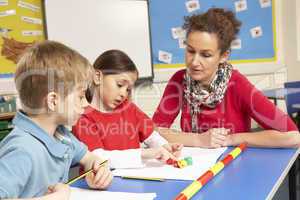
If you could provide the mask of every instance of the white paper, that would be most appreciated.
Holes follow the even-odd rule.
[[[15,15],[16,14],[16,10],[8,10],[0,12],[0,17],[4,17],[12,15]]]
[[[236,1],[235,4],[235,8],[236,12],[239,12],[247,10],[247,1],[245,0],[238,0],[240,1]]]
[[[135,193],[119,192],[103,191],[95,190],[83,189],[72,187],[71,186],[71,191],[70,200],[118,200],[137,200],[135,199],[142,200],[152,200],[156,197],[156,193]]]
[[[261,8],[264,8],[272,6],[271,5],[271,0],[259,0],[260,2]]]
[[[186,7],[188,12],[192,12],[200,9],[200,4],[198,0],[189,0],[185,3],[186,5]]]
[[[172,36],[174,39],[183,38],[187,37],[186,36],[186,30],[185,30],[181,27],[173,27],[175,28],[171,28]]]
[[[34,24],[42,24],[42,20],[41,19],[24,16],[21,16],[21,19],[26,22]]]
[[[20,7],[32,10],[32,11],[37,12],[40,10],[40,7],[33,4],[22,1],[18,1],[18,4],[16,4]]]
[[[241,39],[238,38],[234,40],[231,42],[231,49],[241,49],[242,47],[242,43]]]
[[[22,35],[25,36],[39,36],[43,34],[43,32],[38,30],[24,30],[23,32],[22,30]]]
[[[0,6],[7,6],[8,4],[8,0],[0,0]]]
[[[262,27],[260,26],[256,26],[258,27],[255,27],[250,30],[252,38],[253,37],[254,38],[261,37],[263,34]]]
[[[189,156],[192,157],[193,164],[184,168],[176,168],[170,165],[164,164],[156,160],[150,160],[144,164],[147,167],[136,169],[117,169],[112,172],[116,176],[131,176],[153,178],[171,179],[182,180],[194,180],[198,178],[211,167],[215,164],[217,160],[227,148],[210,149],[196,148],[188,147],[184,147],[182,151],[182,158]]]
[[[170,64],[172,61],[172,54],[168,52],[160,50],[159,49],[158,55],[159,53],[158,58],[158,60],[164,63]]]
[[[7,34],[11,31],[13,30],[11,29],[5,28],[1,28],[0,26],[0,34],[6,36],[7,36]]]
[[[179,48],[183,49],[186,48],[186,44],[185,41],[186,43],[186,38],[179,38],[178,41]]]

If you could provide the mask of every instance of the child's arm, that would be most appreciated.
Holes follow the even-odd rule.
[[[48,194],[47,194],[44,196],[33,198],[19,199],[21,198],[15,199],[5,199],[8,200],[68,200],[70,196],[70,189],[68,185],[59,183],[54,186],[50,187],[49,188]]]
[[[177,157],[179,157],[181,152],[181,150],[183,147],[183,145],[178,143],[168,143],[168,141],[160,135],[157,131],[153,131],[153,132],[144,142],[145,144],[151,148],[154,148],[163,147],[174,156]]]
[[[106,165],[99,167],[99,165],[103,160],[101,159],[96,155],[88,151],[87,152],[84,156],[80,161],[80,164],[84,166],[85,171],[90,170],[92,167],[93,169],[93,173],[91,173],[86,176],[86,180],[89,186],[90,187],[94,189],[104,189],[108,187],[112,181],[113,176],[109,169],[107,165]]]
[[[173,155],[171,150],[176,149],[176,151],[178,147],[175,143],[173,149],[172,146],[166,146],[170,144],[167,144],[160,147],[141,149],[143,148],[135,149],[119,150],[115,150],[109,151],[101,149],[96,149],[92,152],[101,157],[109,159],[109,164],[111,168],[139,168],[144,167],[144,163],[143,160],[150,159],[157,159],[162,161],[166,161],[170,158],[176,160],[177,160],[176,156]]]
[[[274,130],[265,130],[263,131],[247,133],[243,133],[231,134],[226,137],[226,140],[224,146],[235,146],[240,144],[241,143],[247,143],[248,146],[257,147],[269,147],[274,148],[283,147],[296,148],[300,147],[300,135],[298,131],[292,131],[284,133]]]

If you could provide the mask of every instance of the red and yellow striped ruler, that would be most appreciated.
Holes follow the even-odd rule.
[[[247,144],[243,143],[237,147],[232,150],[224,159],[218,162],[196,180],[194,181],[181,192],[175,199],[176,200],[187,200],[189,199],[195,194],[208,182],[215,176],[226,166],[233,160],[242,152],[246,149],[246,145]]]

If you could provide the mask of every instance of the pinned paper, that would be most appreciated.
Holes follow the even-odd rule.
[[[39,36],[43,34],[43,32],[38,30],[24,30],[26,31],[22,31],[22,35],[25,36]]]
[[[271,0],[258,0],[260,1],[260,5],[262,9],[263,8],[270,7],[271,5]]]
[[[16,14],[16,10],[8,10],[0,12],[0,17],[2,17],[14,15]]]
[[[176,39],[181,38],[185,38],[186,36],[186,30],[185,30],[181,27],[175,27],[171,29],[172,35],[173,38]]]
[[[245,0],[238,0],[240,1],[236,1],[235,4],[235,8],[236,12],[239,12],[247,10],[247,1]]]
[[[263,33],[261,26],[256,26],[258,27],[255,27],[250,30],[251,34],[252,37],[255,38],[260,37],[264,34]]]
[[[158,59],[159,61],[165,63],[170,64],[172,61],[172,54],[168,52],[159,50],[158,55],[159,53]]]
[[[186,48],[186,38],[179,38],[178,41],[179,48],[182,49]]]
[[[188,12],[192,12],[200,9],[200,4],[198,0],[189,0],[185,3],[186,5],[186,7]]]
[[[40,11],[40,7],[33,4],[22,1],[18,1],[18,4],[16,4],[20,7],[32,10],[32,11],[36,12]]]
[[[242,43],[241,39],[236,39],[232,41],[231,44],[231,49],[241,49],[242,47]]]
[[[0,6],[7,6],[8,4],[8,0],[0,0]]]
[[[37,18],[28,17],[24,16],[21,16],[21,19],[26,22],[34,24],[42,24],[42,20]]]
[[[6,28],[1,28],[0,26],[0,34],[4,36],[7,36],[8,32],[12,31],[12,29]]]

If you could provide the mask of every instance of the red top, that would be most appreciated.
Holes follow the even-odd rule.
[[[262,92],[257,89],[250,83],[246,77],[241,74],[236,70],[233,70],[224,98],[221,103],[214,108],[209,108],[202,105],[201,110],[203,111],[198,116],[198,124],[201,132],[204,132],[211,128],[220,128],[222,127],[230,129],[232,133],[249,132],[251,127],[251,117],[265,129],[273,129],[284,132],[287,131],[298,130],[296,126],[286,113],[283,112],[264,96]],[[185,132],[191,132],[191,117],[187,103],[184,99],[183,88],[183,81],[186,70],[184,69],[176,72],[169,81],[159,105],[153,117],[153,120],[156,125],[169,128],[181,110],[181,129]]]
[[[139,148],[140,146],[140,142],[143,142],[146,138],[150,136],[154,129],[154,125],[151,119],[144,113],[133,103],[127,101],[122,104],[112,113],[104,113],[97,110],[89,106],[82,115],[75,126],[73,128],[73,132],[76,137],[87,145],[90,151],[95,149],[100,148],[107,150],[121,150]]]

